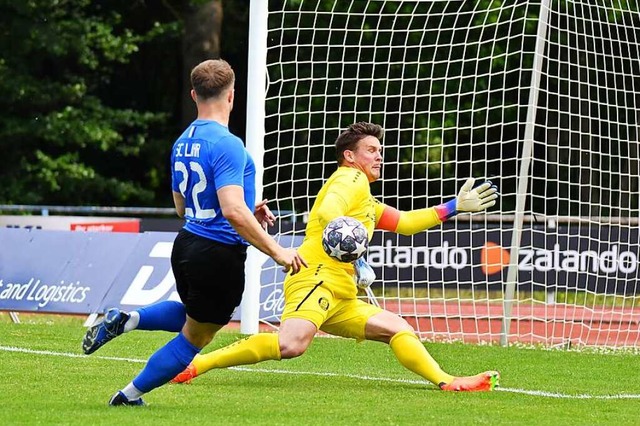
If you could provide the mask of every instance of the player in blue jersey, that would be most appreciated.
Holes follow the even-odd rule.
[[[294,274],[307,265],[295,249],[282,248],[264,231],[275,219],[264,200],[255,205],[255,165],[241,140],[229,131],[228,124],[234,98],[234,72],[225,60],[207,60],[196,66],[191,73],[191,95],[196,104],[198,116],[178,138],[172,149],[171,162],[173,198],[178,215],[185,218],[185,224],[174,241],[171,259],[177,290],[182,302],[165,301],[128,313],[113,308],[108,311],[103,322],[89,329],[83,341],[83,352],[90,354],[118,335],[133,329],[174,331],[180,334],[153,354],[144,368],[129,384],[112,396],[109,405],[144,405],[141,396],[167,382],[184,369],[221,328],[229,322],[235,309],[239,305],[244,289],[246,251],[249,243],[271,257],[286,270]]]

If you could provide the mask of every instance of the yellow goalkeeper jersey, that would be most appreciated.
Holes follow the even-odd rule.
[[[348,216],[359,220],[367,229],[369,241],[372,237],[378,215],[378,218],[385,207],[371,195],[369,181],[365,174],[357,169],[343,166],[338,168],[330,177],[320,190],[309,214],[304,240],[298,250],[309,266],[296,275],[288,275],[284,286],[302,284],[314,275],[323,280],[323,286],[327,286],[337,295],[341,297],[353,297],[358,293],[353,279],[354,269],[352,263],[343,263],[327,255],[322,246],[322,234],[327,223],[339,216]]]

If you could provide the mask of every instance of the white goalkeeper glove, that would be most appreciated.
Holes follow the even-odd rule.
[[[456,210],[459,212],[478,212],[483,211],[495,205],[499,194],[497,188],[491,181],[487,181],[474,189],[473,186],[475,182],[475,178],[469,178],[462,186],[456,198]]]
[[[374,282],[376,278],[376,274],[368,263],[362,258],[358,258],[354,263],[355,274],[354,277],[357,287],[363,289],[367,288]]]

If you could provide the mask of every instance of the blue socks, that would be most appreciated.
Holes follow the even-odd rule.
[[[139,322],[131,327],[141,330],[159,330],[171,332],[180,332],[177,336],[154,353],[149,359],[145,367],[131,383],[128,387],[133,386],[137,397],[143,393],[146,393],[168,382],[187,367],[194,357],[200,352],[200,348],[191,344],[181,332],[186,320],[186,309],[182,303],[174,301],[162,301],[133,311]],[[131,394],[126,397],[131,399]]]
[[[135,310],[140,314],[139,322],[136,328],[140,330],[159,330],[173,332],[180,332],[186,320],[186,311],[185,307],[181,302],[173,301],[163,301]]]
[[[200,352],[201,349],[191,344],[182,333],[180,333],[151,356],[143,370],[133,379],[132,383],[141,393],[146,393],[166,383],[172,379],[186,368],[196,355]]]

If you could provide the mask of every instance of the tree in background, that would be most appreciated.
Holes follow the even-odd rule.
[[[0,198],[3,202],[28,204],[49,203],[61,204],[96,203],[106,200],[124,203],[129,201],[150,202],[154,193],[139,182],[109,174],[111,168],[138,154],[149,141],[148,128],[163,121],[165,115],[109,105],[99,97],[100,90],[106,90],[112,83],[112,65],[129,61],[145,37],[122,26],[122,15],[114,10],[108,11],[88,0],[54,2],[43,0],[25,2],[3,1],[0,6],[2,39],[0,48],[6,53],[0,61],[0,108],[3,112],[0,127],[0,141],[4,158],[4,169],[0,179]]]
[[[193,106],[183,100],[189,69],[201,60],[220,56],[222,13],[222,0],[105,1],[77,0],[31,0],[23,2],[0,0],[0,48],[4,55],[0,59],[0,145],[5,160],[0,175],[0,204],[123,205],[170,206],[168,151],[184,124],[195,117]],[[233,40],[225,56],[238,71],[238,80],[242,82],[246,59],[246,24],[248,5],[236,0],[226,2],[234,11],[230,19],[229,39]],[[244,116],[231,123],[234,131],[244,133]],[[236,108],[244,108],[244,94],[240,91]]]

